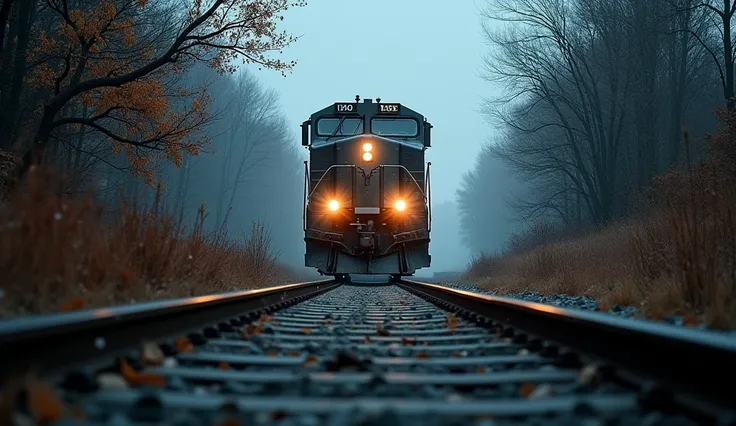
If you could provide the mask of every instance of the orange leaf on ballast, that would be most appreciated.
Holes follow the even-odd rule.
[[[86,304],[85,299],[78,297],[74,298],[68,300],[59,306],[59,311],[66,312],[79,310],[84,308]]]
[[[31,412],[38,424],[54,423],[64,417],[65,411],[64,405],[54,389],[48,384],[34,381],[28,385],[27,390],[28,405]]]
[[[166,377],[152,373],[138,373],[133,367],[129,365],[125,359],[121,359],[120,363],[121,365],[121,374],[126,381],[132,385],[146,385],[158,387],[162,387],[166,385]]]
[[[530,383],[526,383],[522,385],[521,385],[519,389],[520,395],[525,398],[530,396],[532,394],[536,387],[534,384]]]
[[[193,344],[190,341],[187,337],[182,337],[178,339],[177,339],[175,343],[175,346],[178,352],[193,352],[194,350]]]
[[[455,315],[453,314],[448,314],[447,317],[447,328],[449,329],[453,329],[457,328],[457,319]]]

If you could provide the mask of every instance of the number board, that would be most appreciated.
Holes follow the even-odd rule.
[[[399,114],[400,112],[400,104],[394,103],[379,103],[378,106],[378,113],[385,114]]]
[[[357,113],[357,104],[355,103],[335,103],[334,108],[335,106],[335,112],[337,113],[344,114]]]

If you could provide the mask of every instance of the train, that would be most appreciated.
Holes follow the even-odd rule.
[[[304,162],[303,232],[306,248],[304,265],[340,281],[349,281],[352,275],[390,275],[394,280],[413,275],[418,269],[430,267],[431,200],[430,162],[425,162],[425,151],[431,147],[431,125],[423,115],[400,103],[385,103],[379,98],[361,100],[359,94],[353,102],[337,102],[313,113],[301,126],[302,145],[309,150],[309,160]]]

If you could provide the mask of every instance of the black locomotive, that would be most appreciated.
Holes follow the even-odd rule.
[[[430,266],[429,248],[431,224],[430,163],[425,163],[425,151],[430,145],[431,124],[420,114],[398,103],[384,103],[356,96],[355,102],[336,103],[316,112],[302,124],[302,144],[310,150],[310,162],[305,162],[304,225],[306,247],[305,264],[318,270],[322,274],[345,280],[351,274],[389,274],[396,277],[412,275],[417,269]]]

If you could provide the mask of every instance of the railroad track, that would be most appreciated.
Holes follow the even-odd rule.
[[[480,295],[411,281],[390,285],[345,285],[324,281],[222,295],[0,322],[0,373],[7,390],[0,404],[15,409],[14,420],[20,424],[35,416],[51,420],[66,419],[55,424],[133,425],[138,424],[195,425],[393,425],[397,424],[452,425],[639,425],[736,424],[733,411],[736,343],[726,338],[653,324]],[[24,391],[9,397],[18,373],[30,369],[38,375]]]

